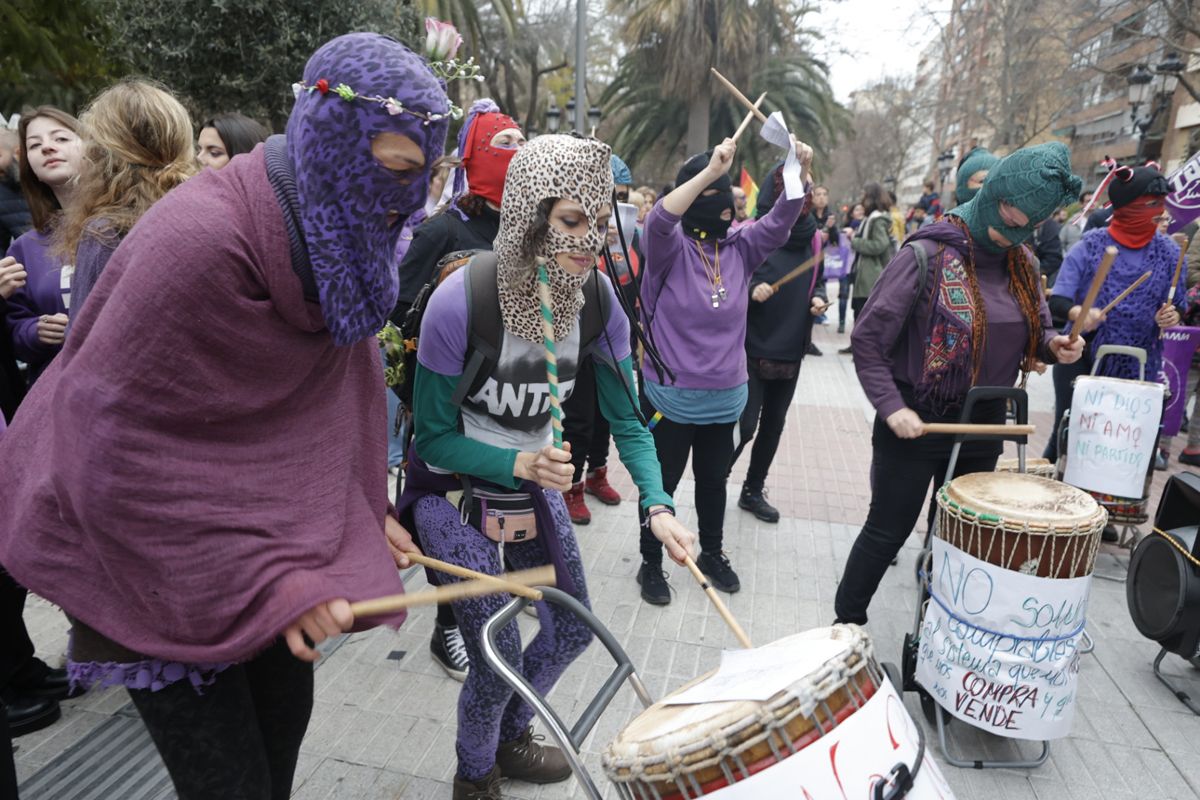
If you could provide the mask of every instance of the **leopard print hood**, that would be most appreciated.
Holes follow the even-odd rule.
[[[589,273],[573,274],[559,266],[554,256],[564,252],[598,253],[605,242],[604,232],[596,229],[596,219],[603,205],[611,203],[613,188],[610,146],[596,140],[564,135],[542,135],[530,141],[512,158],[505,181],[500,228],[493,247],[498,261],[499,300],[505,328],[517,336],[536,343],[542,343],[540,304],[536,287],[537,262],[545,262],[550,278],[555,339],[564,341],[571,332],[585,301],[581,289]],[[552,226],[531,261],[525,254],[525,243],[537,223],[539,203],[547,199],[567,198],[581,204],[587,216],[590,232],[584,237],[569,235]]]
[[[442,155],[448,127],[449,102],[442,82],[421,58],[392,38],[372,33],[353,33],[334,38],[315,51],[304,69],[304,85],[324,87],[325,91],[300,91],[287,124],[287,154],[295,170],[301,227],[326,325],[336,345],[349,345],[378,332],[393,309],[398,295],[398,277],[393,262],[394,247],[404,220],[425,203],[432,164]],[[421,173],[401,178],[378,162],[371,152],[371,141],[382,132],[406,136],[419,146],[426,160]],[[360,95],[393,98],[406,108],[442,117],[431,122],[408,113],[391,114],[383,104],[362,99],[345,100],[332,88],[343,84]],[[400,215],[389,227],[389,211]]]

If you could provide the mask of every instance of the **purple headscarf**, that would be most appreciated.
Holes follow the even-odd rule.
[[[377,333],[397,302],[398,278],[392,259],[398,233],[407,217],[425,204],[432,163],[442,155],[449,122],[449,103],[443,85],[424,60],[393,39],[375,33],[352,33],[332,39],[313,54],[304,70],[304,85],[326,89],[300,92],[287,124],[287,148],[295,171],[303,232],[326,325],[335,343],[345,346]],[[425,169],[410,180],[403,180],[376,160],[371,151],[371,141],[381,133],[395,133],[411,138],[425,155]],[[344,84],[359,95],[395,99],[404,108],[436,118],[431,120],[409,113],[392,113],[381,103],[362,98],[344,100],[334,89]],[[400,218],[388,227],[388,212],[397,212]]]

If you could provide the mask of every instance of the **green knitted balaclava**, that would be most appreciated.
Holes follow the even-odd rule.
[[[964,220],[976,244],[992,252],[1001,252],[1005,249],[993,242],[988,233],[989,227],[994,229],[1015,247],[1030,237],[1038,224],[1046,219],[1061,205],[1076,198],[1082,189],[1082,180],[1071,173],[1069,150],[1063,143],[1051,142],[1018,150],[999,161],[990,171],[982,187],[972,200],[953,209],[950,213]],[[1018,227],[1005,225],[999,207],[1004,201],[1021,210],[1028,218],[1028,224]]]
[[[980,147],[975,147],[967,155],[958,167],[955,191],[955,198],[958,204],[969,202],[980,190],[968,186],[969,178],[979,171],[989,171],[1001,160],[987,149]]]

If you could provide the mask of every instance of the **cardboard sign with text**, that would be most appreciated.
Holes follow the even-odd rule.
[[[1146,476],[1152,460],[1163,410],[1164,388],[1161,384],[1084,375],[1076,380],[1070,416],[1066,469],[1063,479],[1065,483],[1089,491],[1127,498],[1141,498],[1144,492]]]
[[[888,775],[895,765],[902,762],[912,768],[919,744],[917,724],[908,713],[895,689],[885,678],[882,686],[865,705],[827,734],[795,754],[748,778],[705,795],[723,800],[853,800],[872,797],[871,789],[880,777]],[[929,742],[912,790],[906,796],[912,800],[953,800],[954,795],[930,755]]]
[[[1084,623],[1091,578],[1050,579],[1014,572],[983,561],[935,537],[930,588],[932,596],[922,623],[916,677],[936,701],[956,717],[993,734],[1018,739],[1046,740],[1066,736],[1071,728],[1079,663],[1078,642]]]

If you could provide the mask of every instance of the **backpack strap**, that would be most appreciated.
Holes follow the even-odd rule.
[[[929,262],[928,252],[919,241],[910,241],[903,246],[913,251],[917,264],[917,290],[904,316],[906,324],[914,314],[928,284]],[[895,351],[901,342],[899,337],[892,347],[891,353]]]
[[[579,361],[594,352],[607,323],[611,306],[611,294],[600,282],[610,280],[594,268],[581,288],[584,294],[584,303],[580,319],[580,344]]]
[[[497,279],[497,261],[494,251],[480,251],[473,256],[465,268],[464,285],[466,296],[468,340],[463,372],[452,396],[452,402],[459,407],[466,398],[478,390],[493,370],[499,358],[503,337],[503,324],[500,311]]]

